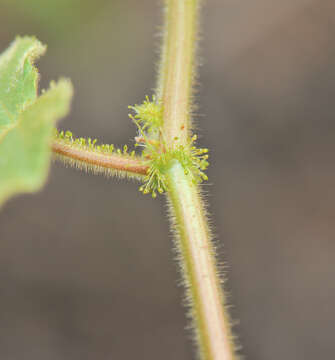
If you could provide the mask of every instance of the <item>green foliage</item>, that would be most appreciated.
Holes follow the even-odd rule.
[[[208,166],[208,150],[195,147],[196,135],[192,137],[190,120],[192,88],[194,76],[196,31],[199,0],[166,0],[166,20],[157,93],[151,102],[147,96],[141,105],[130,106],[135,114],[130,116],[139,129],[139,136],[135,137],[137,146],[142,146],[141,158],[132,153],[128,154],[128,147],[114,151],[113,145],[97,145],[95,140],[73,137],[71,132],[55,132],[52,138],[53,123],[67,114],[73,86],[67,81],[62,79],[58,84],[52,83],[50,89],[41,96],[37,96],[38,74],[32,62],[45,52],[45,47],[34,38],[18,38],[0,58],[0,204],[14,193],[35,191],[45,182],[50,158],[50,146],[60,158],[66,158],[65,163],[98,173],[135,176],[145,181],[139,189],[144,193],[151,193],[153,198],[167,190],[171,216],[176,233],[176,241],[184,281],[191,310],[200,357],[204,359],[234,359],[229,320],[223,309],[224,302],[208,225],[205,210],[197,184],[208,178],[204,172]],[[44,0],[4,0],[8,5],[19,7],[49,22],[56,11],[75,3],[79,6],[82,16],[82,0],[55,0],[45,13]],[[66,18],[71,18],[68,10],[60,23],[56,16],[57,38]]]
[[[51,83],[50,89],[46,91],[39,97],[37,92],[39,76],[33,62],[45,52],[45,47],[35,38],[25,37],[16,39],[11,45],[0,57],[0,205],[8,198],[16,193],[37,191],[46,180],[50,159],[50,140],[54,123],[68,113],[70,100],[72,96],[72,84],[67,80],[61,80],[57,83]]]
[[[144,184],[138,189],[145,194],[151,193],[153,197],[157,197],[157,193],[164,193],[167,189],[167,185],[166,172],[176,159],[182,166],[186,175],[190,176],[194,183],[200,183],[204,180],[208,180],[207,176],[204,172],[208,166],[208,149],[198,148],[194,145],[197,138],[195,134],[186,146],[178,144],[169,149],[166,145],[162,133],[162,104],[154,98],[150,103],[148,96],[141,105],[130,106],[129,108],[135,111],[135,116],[129,115],[139,129],[139,135],[136,139],[138,146],[143,146],[143,157],[147,159],[149,170],[144,180]],[[157,134],[160,138],[156,139]]]
[[[45,52],[45,47],[37,39],[25,37],[18,38],[0,58],[0,203],[15,193],[35,191],[40,188],[46,179],[50,156],[50,144],[54,122],[67,114],[73,87],[65,80],[60,81],[57,85],[53,83],[50,89],[39,98],[37,94],[38,80],[38,73],[32,62]],[[162,128],[163,108],[160,100],[153,96],[151,102],[147,96],[142,104],[128,107],[134,111],[134,115],[129,115],[139,129],[139,135],[136,139],[136,145],[143,147],[142,158],[149,169],[140,190],[145,194],[150,193],[154,196],[167,190],[166,172],[174,160],[178,161],[182,166],[186,174],[190,176],[193,182],[198,183],[208,178],[204,172],[208,165],[208,149],[198,149],[194,144],[196,138],[195,134],[186,146],[178,144],[172,147],[167,147],[162,134]],[[73,137],[71,132],[60,132],[56,130],[53,134],[53,139],[80,151],[105,154],[114,154],[127,158],[135,157],[135,152],[128,153],[127,145],[122,149],[114,149],[113,145],[98,145],[96,140]],[[84,161],[80,160],[74,160],[76,166]]]
[[[24,20],[25,25],[30,24],[34,26],[38,25],[39,29],[48,33],[48,37],[53,36],[54,41],[64,39],[70,32],[73,36],[77,30],[82,29],[82,24],[86,24],[93,20],[95,15],[102,9],[105,4],[105,0],[99,0],[92,2],[77,0],[0,0],[2,15],[6,17],[8,21],[7,27],[10,26],[15,31],[20,21]]]

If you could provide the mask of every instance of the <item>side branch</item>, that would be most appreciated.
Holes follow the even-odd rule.
[[[102,173],[108,176],[112,176],[114,175],[122,177],[129,177],[142,179],[147,173],[148,167],[141,158],[126,154],[122,154],[121,152],[105,153],[94,148],[86,147],[79,147],[61,139],[57,138],[53,140],[51,147],[56,159],[63,161],[67,165],[73,166],[77,168],[95,173]]]

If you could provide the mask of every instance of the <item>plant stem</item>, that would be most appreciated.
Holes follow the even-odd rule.
[[[116,153],[105,153],[92,149],[79,148],[58,139],[54,139],[52,146],[52,150],[56,157],[68,164],[83,169],[104,173],[108,175],[113,175],[133,177],[143,178],[146,174],[148,170],[148,167],[143,160],[134,156],[129,156]]]
[[[177,233],[176,243],[185,286],[193,320],[193,324],[201,358],[208,360],[229,360],[234,359],[234,351],[229,319],[224,307],[224,298],[218,273],[209,229],[202,200],[199,191],[198,186],[193,183],[190,176],[186,174],[184,169],[178,161],[174,159],[167,171],[168,189],[168,199],[174,227]],[[192,90],[192,84],[194,76],[196,30],[198,9],[198,0],[168,0],[167,5],[165,41],[159,78],[162,83],[157,88],[162,90],[163,118],[164,123],[162,136],[168,147],[172,148],[177,143],[185,146],[189,142],[190,124],[190,113]]]
[[[169,200],[173,224],[177,231],[177,249],[180,255],[181,267],[183,275],[184,284],[187,290],[187,300],[191,308],[191,315],[193,319],[193,325],[200,353],[203,359],[223,360],[233,359],[233,349],[232,338],[229,321],[229,317],[224,310],[224,299],[215,261],[215,256],[204,208],[197,185],[184,173],[184,168],[176,161],[170,168],[168,173],[169,185]]]
[[[167,4],[166,25],[165,23],[166,34],[164,40],[162,61],[159,78],[161,83],[157,89],[162,89],[162,93],[156,95],[161,95],[163,108],[164,129],[163,127],[164,138],[168,147],[174,145],[177,140],[182,145],[186,145],[189,136],[190,120],[190,111],[192,91],[192,86],[194,75],[196,32],[198,0],[168,0]]]

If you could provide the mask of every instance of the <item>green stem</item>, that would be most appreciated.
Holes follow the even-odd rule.
[[[177,248],[180,254],[181,267],[183,275],[184,284],[187,290],[187,299],[190,306],[197,343],[203,359],[233,359],[233,348],[229,317],[225,312],[223,295],[219,277],[216,266],[215,256],[204,208],[199,192],[198,186],[193,183],[179,162],[175,162],[168,171],[169,187],[169,198],[171,213],[174,225],[177,231]]]
[[[224,308],[224,298],[217,269],[211,238],[203,203],[197,186],[178,161],[174,159],[168,169],[166,175],[168,183],[168,199],[174,227],[177,233],[176,243],[180,256],[180,262],[185,286],[187,290],[187,297],[191,310],[193,324],[201,358],[208,360],[229,360],[234,359],[234,352],[229,317]],[[165,41],[159,78],[161,83],[158,87],[158,96],[160,89],[163,106],[163,130],[162,137],[169,148],[173,148],[176,143],[186,146],[189,141],[190,125],[190,112],[192,92],[192,84],[194,76],[196,28],[197,23],[198,1],[194,0],[168,0],[167,5]]]
[[[161,63],[158,89],[161,89],[157,95],[162,99],[164,124],[163,129],[164,139],[168,147],[172,146],[177,142],[182,145],[186,145],[190,134],[190,111],[192,92],[192,85],[194,77],[195,59],[196,30],[198,1],[194,0],[167,0],[166,29],[166,33],[164,38],[163,53]]]

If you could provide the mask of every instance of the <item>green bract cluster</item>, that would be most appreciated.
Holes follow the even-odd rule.
[[[133,110],[135,114],[134,116],[130,114],[131,119],[141,128],[141,130],[146,132],[148,136],[153,137],[151,136],[159,135],[159,131],[162,125],[162,121],[163,111],[161,101],[157,100],[155,96],[152,97],[152,101],[150,101],[147,95],[143,103],[139,105],[129,106],[129,109]]]
[[[164,193],[167,189],[167,185],[166,172],[174,160],[178,161],[183,167],[186,175],[190,176],[195,183],[200,183],[204,180],[209,180],[204,171],[208,168],[208,149],[198,148],[194,145],[197,139],[196,135],[193,136],[187,146],[177,144],[171,148],[167,147],[163,138],[161,129],[163,121],[163,111],[161,103],[155,98],[150,102],[148,96],[142,105],[129,106],[135,112],[135,116],[129,115],[139,129],[139,135],[136,139],[136,145],[144,147],[142,155],[147,161],[149,168],[148,172],[145,178],[144,184],[140,186],[139,190],[145,194],[151,193],[153,197],[157,197],[157,193]],[[151,135],[157,135],[160,137],[154,137]]]

